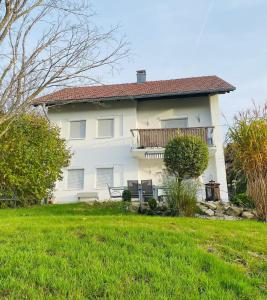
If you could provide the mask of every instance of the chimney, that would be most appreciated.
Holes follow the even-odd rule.
[[[146,82],[146,70],[139,70],[135,73],[137,74],[137,83],[142,83]]]

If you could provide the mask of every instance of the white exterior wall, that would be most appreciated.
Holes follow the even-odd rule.
[[[178,117],[179,118],[188,117],[188,127],[192,127],[211,126],[211,120],[209,104],[209,97],[198,97],[196,98],[173,99],[167,100],[159,100],[147,101],[139,102],[137,108],[137,126],[144,129],[149,128],[161,128],[161,120]]]
[[[137,110],[137,128],[161,128],[161,121],[170,118],[179,118],[188,117],[188,127],[203,127],[214,126],[214,135],[213,135],[215,147],[212,147],[209,152],[209,162],[208,167],[199,180],[203,183],[201,192],[200,194],[203,199],[205,198],[204,184],[211,180],[214,180],[221,183],[221,196],[222,200],[227,201],[228,199],[226,177],[224,161],[223,146],[220,124],[220,113],[218,103],[218,96],[214,96],[210,97],[202,97],[166,100],[150,101],[146,101],[138,103]],[[149,179],[153,178],[154,184],[162,184],[163,180],[163,174],[164,165],[162,160],[139,160],[139,179]]]
[[[218,95],[213,95],[215,96],[210,96],[210,101],[211,123],[213,127],[214,125],[214,139],[216,147],[216,150],[213,163],[214,163],[216,172],[216,176],[214,180],[220,183],[221,196],[222,200],[227,201],[228,201],[228,193],[226,176],[225,163],[223,144],[223,140],[221,127],[220,120],[220,116],[219,99]]]
[[[162,184],[162,171],[164,167],[162,160],[158,159],[153,159],[141,160],[133,157],[131,150],[133,140],[130,129],[139,128],[161,128],[161,120],[170,118],[181,117],[188,117],[188,127],[217,126],[219,121],[218,101],[218,97],[199,97],[197,98],[190,98],[166,100],[153,100],[137,102],[133,100],[126,100],[118,102],[113,101],[102,104],[75,104],[71,105],[54,107],[49,109],[48,113],[50,120],[60,126],[62,137],[66,138],[74,154],[69,167],[63,171],[63,181],[56,183],[55,199],[56,203],[77,202],[77,193],[82,192],[97,192],[100,200],[109,199],[109,193],[107,188],[100,190],[96,188],[96,168],[100,167],[107,168],[112,167],[114,170],[114,186],[127,186],[127,180],[133,180],[152,179],[154,184]],[[203,176],[203,183],[213,179],[221,183],[224,190],[226,183],[222,144],[219,132],[216,128],[216,152],[211,150],[209,165]],[[67,185],[67,169],[84,169],[84,190],[68,190]],[[114,138],[97,138],[97,120],[104,117],[114,118]],[[69,140],[69,121],[86,120],[86,138],[79,140]],[[223,195],[225,201],[228,198]]]
[[[56,203],[77,202],[77,193],[82,192],[97,192],[100,199],[109,199],[108,188],[100,190],[96,188],[96,168],[114,168],[114,186],[126,185],[126,178],[131,179],[137,178],[138,174],[138,163],[130,154],[132,139],[130,129],[136,127],[136,103],[132,101],[125,101],[120,103],[110,102],[110,104],[99,105],[93,104],[79,104],[68,106],[61,106],[49,110],[49,119],[61,127],[62,136],[66,139],[73,152],[73,156],[69,167],[63,170],[63,181],[56,183],[55,199]],[[84,190],[68,190],[67,185],[67,169],[80,169],[84,169]],[[97,124],[98,118],[114,118],[114,138],[97,138]],[[69,140],[69,122],[75,120],[86,120],[86,138],[79,140]]]

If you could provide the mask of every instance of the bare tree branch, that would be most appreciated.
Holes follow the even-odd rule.
[[[120,60],[128,55],[128,49],[126,39],[117,39],[118,27],[114,27],[107,31],[101,30],[93,23],[94,16],[87,0],[70,1],[66,0],[0,0],[0,110],[1,114],[0,123],[12,120],[18,115],[27,110],[33,101],[45,92],[65,86],[69,87],[78,84],[91,84],[97,82],[96,69],[100,72],[101,68],[115,67]]]

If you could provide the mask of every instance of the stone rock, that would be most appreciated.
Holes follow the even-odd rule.
[[[222,208],[225,210],[223,211],[227,211],[231,206],[228,204],[224,204],[226,205],[222,205]]]
[[[203,211],[207,209],[206,206],[205,206],[201,204],[197,204],[198,208]]]
[[[243,218],[250,219],[251,219],[255,218],[256,214],[253,210],[240,207],[227,203],[220,201],[204,201],[202,200],[197,202],[198,212],[197,217],[208,219],[230,220],[239,220]]]
[[[242,217],[247,219],[251,219],[255,218],[254,214],[248,211],[243,211],[242,216]]]
[[[224,217],[225,216],[223,212],[217,212],[216,210],[215,215],[215,216],[220,217]]]
[[[207,207],[210,209],[215,210],[217,209],[217,204],[214,202],[206,202],[205,205]]]
[[[208,216],[214,216],[214,214],[215,214],[213,210],[209,209],[205,210],[204,213]]]
[[[241,215],[243,211],[243,208],[234,206],[230,206],[226,211],[226,214],[229,216],[233,216],[237,217]]]
[[[241,218],[237,217],[230,215],[225,215],[224,218],[224,220],[238,220]]]
[[[140,207],[133,205],[131,205],[128,207],[128,211],[131,212],[135,213],[138,212],[139,208]]]
[[[205,210],[207,209],[203,204],[199,203],[197,203],[198,213],[203,215],[204,213],[205,215]]]

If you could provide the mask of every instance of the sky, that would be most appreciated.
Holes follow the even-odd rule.
[[[112,25],[120,24],[120,33],[126,36],[130,46],[131,54],[129,58],[121,62],[119,68],[111,72],[102,75],[104,83],[136,82],[136,70],[145,69],[147,73],[147,80],[159,80],[207,75],[216,75],[236,86],[236,91],[220,96],[221,111],[224,116],[221,121],[223,125],[229,123],[236,112],[250,108],[253,100],[259,105],[267,101],[267,0],[142,0],[91,0],[93,8],[96,12],[96,23],[103,28],[108,28]]]

